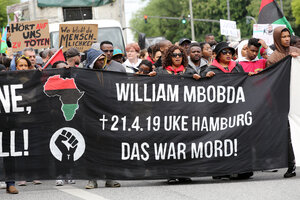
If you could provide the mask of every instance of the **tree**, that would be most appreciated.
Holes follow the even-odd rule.
[[[183,37],[191,38],[190,20],[186,17],[189,15],[189,5],[187,0],[151,0],[147,6],[137,12],[132,20],[131,19],[130,25],[139,31],[146,33],[147,37],[165,36],[165,37],[173,42],[177,41]],[[252,20],[250,24],[246,24],[246,16],[251,16],[258,19],[258,17],[261,0],[230,0],[230,8],[231,20],[236,21],[237,22],[237,26],[241,31],[242,38],[250,38],[253,32],[252,28],[254,23]],[[193,10],[194,18],[203,19],[212,19],[216,20],[223,19],[227,19],[227,0],[200,0],[202,1],[193,0]],[[203,41],[205,34],[211,33],[215,35],[217,40],[221,41],[225,39],[225,37],[220,35],[220,24],[218,23],[204,22],[194,21],[195,31],[195,36],[197,41]],[[300,32],[300,25],[297,25],[295,17],[300,18],[300,12],[294,11],[298,6],[300,11],[300,0],[293,0],[297,6],[293,6],[293,15],[292,12],[292,8],[291,4],[292,0],[285,0],[283,4],[284,10],[284,14],[294,29],[295,33]],[[187,20],[186,24],[182,24],[180,20],[172,20],[160,19],[148,17],[147,24],[144,23],[144,15],[151,16],[156,16],[181,17],[185,16]]]
[[[6,26],[8,21],[7,20],[7,16],[6,7],[10,5],[17,4],[15,3],[20,3],[20,0],[1,0],[0,3],[0,27],[2,27]]]
[[[142,32],[146,33],[147,37],[164,36],[173,42],[177,42],[180,38],[185,37],[191,38],[190,20],[186,17],[189,15],[189,5],[187,0],[152,0],[146,7],[136,13],[135,17],[131,21],[131,26]],[[203,19],[212,19],[216,20],[223,19],[227,19],[227,5],[225,0],[203,0],[199,1],[193,0],[193,10],[194,18]],[[243,37],[250,37],[252,33],[252,24],[245,24],[247,13],[246,7],[250,4],[250,0],[230,0],[230,6],[231,20],[237,21],[237,27],[241,29],[241,33]],[[218,40],[222,40],[225,38],[220,35],[220,24],[218,23],[194,21],[196,41],[203,41],[206,34],[211,33],[215,35]],[[180,20],[172,20],[160,19],[148,17],[148,23],[144,24],[143,15],[154,16],[181,17],[185,16],[187,20],[187,24],[182,24]]]
[[[296,20],[295,23],[298,25],[300,25],[300,0],[292,0],[292,10],[293,16],[294,16]]]

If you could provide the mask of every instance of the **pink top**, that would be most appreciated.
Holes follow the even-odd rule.
[[[266,64],[267,60],[265,59],[259,59],[261,60],[253,61],[242,61],[238,63],[243,67],[243,68],[245,72],[259,72],[266,68]]]

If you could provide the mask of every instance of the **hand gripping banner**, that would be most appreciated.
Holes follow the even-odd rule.
[[[173,177],[185,177],[223,175],[286,167],[287,163],[288,135],[289,92],[291,61],[291,57],[287,58],[257,75],[251,76],[244,74],[225,74],[217,75],[212,78],[203,78],[197,81],[190,77],[159,75],[153,77],[77,68],[65,69],[52,69],[41,71],[28,71],[0,72],[0,180],[56,179],[60,177],[71,177],[75,179],[158,179]]]

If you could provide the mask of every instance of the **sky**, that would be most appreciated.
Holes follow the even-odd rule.
[[[125,11],[126,25],[127,27],[131,26],[129,24],[130,19],[132,18],[134,13],[138,11],[140,9],[146,6],[147,4],[150,0],[143,0],[145,1],[139,0],[124,0],[125,2]],[[135,40],[134,39],[132,31],[127,31],[127,43],[131,43]]]

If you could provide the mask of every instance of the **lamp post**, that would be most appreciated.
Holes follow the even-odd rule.
[[[194,25],[193,13],[192,8],[192,0],[189,0],[190,15],[191,28],[192,40],[195,41],[195,38]]]
[[[227,10],[228,20],[230,20],[230,5],[229,0],[227,0]]]

